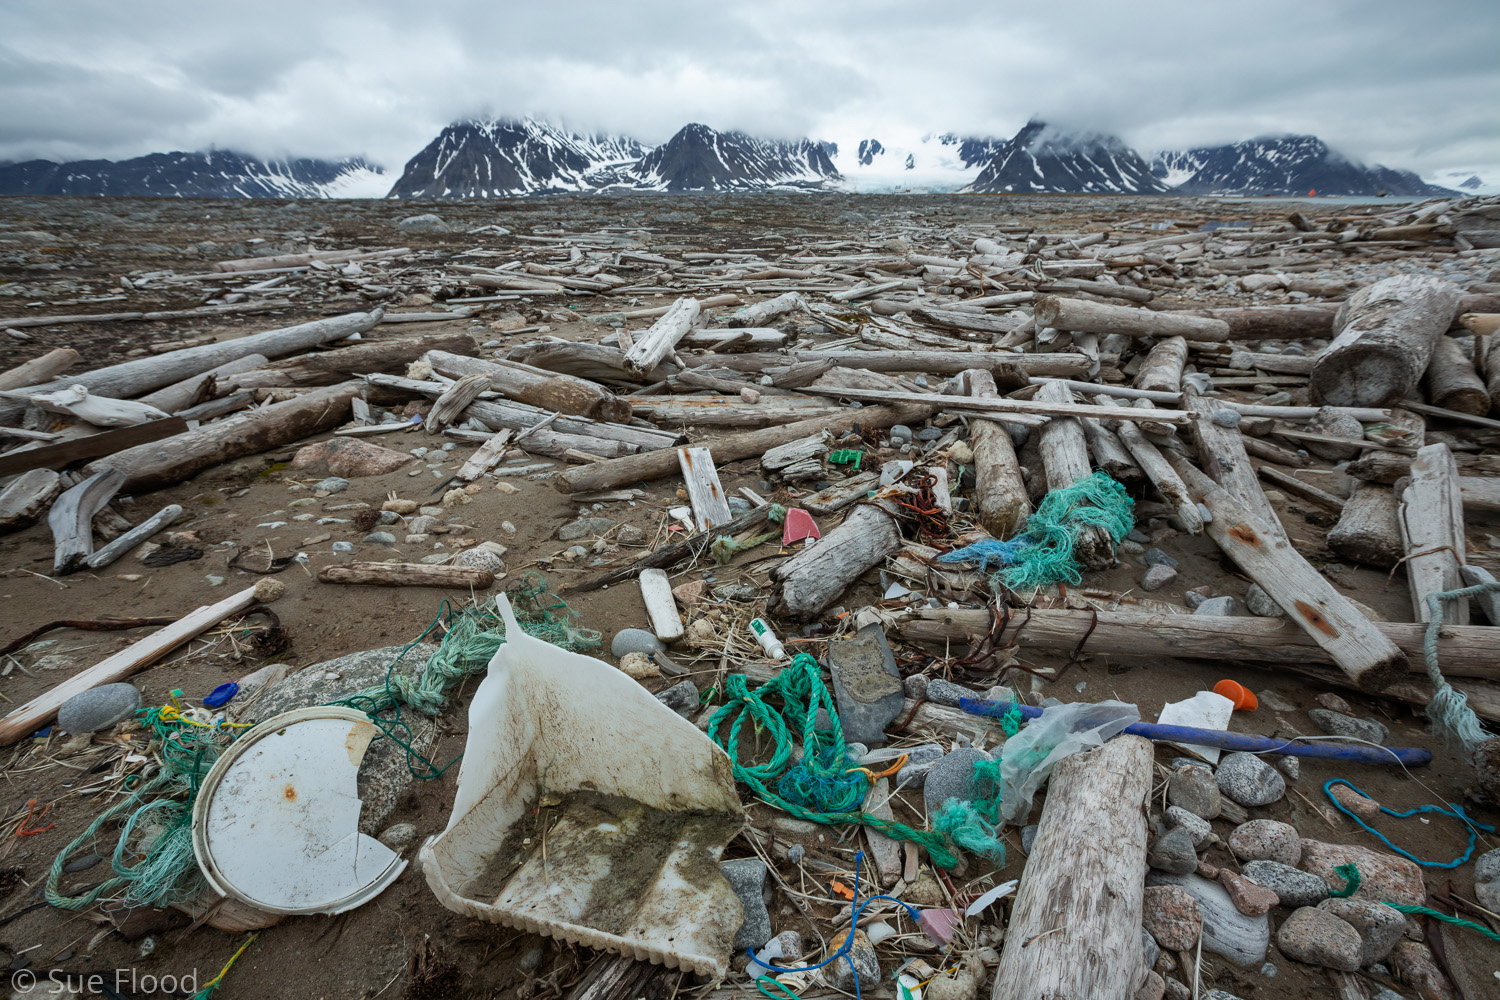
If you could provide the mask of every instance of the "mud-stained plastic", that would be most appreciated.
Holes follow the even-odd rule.
[[[743,906],[718,869],[723,849],[745,822],[725,751],[622,672],[599,660],[564,650],[522,633],[503,594],[496,602],[507,633],[470,705],[469,733],[448,828],[422,846],[419,857],[429,885],[445,907],[472,917],[689,971],[725,975],[734,936],[743,921]]]

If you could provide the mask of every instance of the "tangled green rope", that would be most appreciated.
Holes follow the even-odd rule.
[[[1066,487],[1049,491],[1026,523],[1023,532],[1028,541],[1011,566],[1001,573],[1004,583],[1013,590],[1061,582],[1076,586],[1083,579],[1074,553],[1078,536],[1088,527],[1101,527],[1117,545],[1134,527],[1133,502],[1123,486],[1104,472],[1099,471]]]
[[[1418,905],[1396,904],[1385,900],[1381,904],[1406,914],[1427,916],[1452,925],[1473,930],[1494,941],[1500,942],[1500,935],[1479,923],[1443,913],[1430,907]],[[1356,864],[1338,865],[1333,871],[1346,880],[1343,889],[1330,891],[1330,896],[1334,898],[1348,898],[1359,890],[1362,880]]]
[[[849,754],[840,722],[816,659],[800,652],[777,676],[751,691],[743,673],[728,676],[726,701],[709,720],[708,733],[731,759],[735,778],[750,787],[759,799],[798,818],[826,825],[849,823],[865,825],[891,837],[921,845],[938,867],[951,868],[959,862],[944,834],[920,830],[866,813],[859,808],[869,788],[868,778]],[[775,744],[770,758],[765,764],[745,765],[739,759],[740,732],[748,718],[757,732],[769,732]],[[793,747],[793,731],[802,734],[803,757],[799,763],[787,769]],[[822,708],[832,724],[829,730],[816,729],[817,711]],[[783,702],[779,710],[768,702],[774,697]],[[730,725],[726,736],[722,729],[727,721]]]

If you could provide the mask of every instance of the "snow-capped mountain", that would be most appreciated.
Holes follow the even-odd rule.
[[[94,196],[237,198],[333,198],[378,197],[389,183],[380,170],[359,158],[334,161],[304,158],[263,160],[231,151],[157,153],[120,161],[89,160],[60,163],[42,160],[0,164],[0,195],[71,195]]]
[[[758,139],[738,131],[722,132],[694,122],[679,130],[672,138],[644,155],[634,166],[618,173],[617,187],[666,192],[756,190],[779,188],[815,189],[839,178],[839,173],[828,154],[828,144],[809,140],[783,141]]]
[[[1489,167],[1487,168],[1457,168],[1444,170],[1423,179],[1430,183],[1444,188],[1455,189],[1468,195],[1484,195],[1500,193],[1500,168]]]
[[[1033,119],[998,149],[994,157],[966,190],[981,193],[1015,193],[1044,192],[1116,194],[1125,193],[1165,193],[1168,189],[1141,156],[1116,136],[1090,131],[1074,131]]]
[[[866,134],[847,137],[841,136],[826,145],[832,148],[831,159],[843,179],[842,189],[862,192],[947,192],[960,190],[973,182],[1005,140],[990,138],[963,137],[950,133],[909,134],[893,129],[883,131],[877,139]]]
[[[579,134],[553,123],[528,118],[457,122],[447,127],[406,165],[402,175],[390,191],[390,197],[479,198],[592,190],[608,180],[610,170],[635,163],[651,148],[627,137]]]
[[[1428,184],[1413,172],[1359,164],[1331,150],[1321,139],[1307,134],[1276,137],[1263,137],[1226,145],[1159,154],[1153,161],[1152,172],[1180,194],[1288,195],[1363,195],[1428,196],[1454,193],[1447,189]]]

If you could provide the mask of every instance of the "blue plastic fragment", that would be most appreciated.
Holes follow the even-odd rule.
[[[210,694],[203,699],[203,706],[210,708],[217,708],[226,704],[239,693],[239,685],[233,681],[216,687]]]

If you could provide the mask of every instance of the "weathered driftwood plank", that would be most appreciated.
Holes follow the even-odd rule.
[[[931,406],[909,405],[893,405],[852,409],[844,408],[838,416],[797,421],[789,424],[723,436],[706,442],[719,462],[726,463],[759,456],[771,447],[824,430],[840,436],[857,424],[866,429],[889,427],[894,424],[923,420],[933,411]],[[675,451],[653,451],[568,470],[553,477],[553,485],[563,493],[585,492],[614,488],[636,482],[670,475],[679,468]]]
[[[0,373],[0,390],[8,390],[44,384],[76,363],[79,357],[78,352],[70,348],[57,348],[42,356]]]
[[[975,472],[974,504],[981,524],[996,538],[1008,539],[1018,534],[1032,510],[1011,437],[1001,423],[991,419],[976,417],[970,420],[970,445],[974,454]],[[964,374],[968,394],[979,399],[996,399],[999,395],[992,373],[984,370],[972,370]]]
[[[96,433],[16,452],[0,457],[0,476],[41,468],[60,469],[76,461],[114,454],[124,449],[169,437],[187,431],[188,426],[183,418],[175,416],[170,418]]]
[[[624,364],[627,371],[639,376],[651,371],[663,360],[672,354],[677,344],[693,326],[700,313],[700,304],[696,298],[684,297],[678,299],[647,331],[636,338],[635,343],[624,355]]]
[[[1344,507],[1345,501],[1296,477],[1269,466],[1261,466],[1258,470],[1260,477],[1284,491],[1310,501],[1335,514],[1340,514]]]
[[[1284,618],[1236,617],[1150,613],[1134,610],[1102,611],[1059,609],[1035,609],[1012,616],[1012,627],[1003,638],[1025,649],[1071,652],[1083,642],[1083,654],[1151,658],[1172,657],[1286,666],[1294,664],[1333,665],[1332,657],[1303,630]],[[1494,632],[1489,626],[1444,627],[1438,645],[1440,662],[1446,676],[1500,680],[1500,664],[1493,656]],[[991,610],[954,608],[913,611],[897,622],[905,640],[940,644],[976,639],[989,633],[994,621]],[[1409,677],[1422,673],[1424,626],[1419,623],[1378,622],[1373,625],[1408,656]]]
[[[1140,932],[1146,864],[1146,807],[1154,777],[1152,744],[1143,737],[1124,735],[1059,762],[1050,779],[1036,837],[1017,892],[992,993],[993,1000],[1049,1000],[1067,997],[1094,1000],[1130,1000],[1146,974]]]
[[[659,382],[680,371],[677,365],[663,361],[645,373],[630,372],[625,366],[624,353],[617,348],[594,344],[550,341],[516,346],[509,352],[508,359],[553,372],[572,375],[587,379]],[[704,357],[704,363],[727,363],[727,359],[713,355]]]
[[[681,447],[676,450],[692,512],[696,530],[702,532],[727,523],[733,519],[710,449],[703,447]]]
[[[1040,433],[1040,450],[1047,477],[1048,490],[1053,491],[1071,486],[1092,474],[1088,446],[1079,418],[1060,416],[1050,420]],[[1075,554],[1084,569],[1099,570],[1108,568],[1114,564],[1114,542],[1106,530],[1098,525],[1084,527],[1075,540]],[[1039,401],[1059,407],[1073,406],[1071,391],[1056,381],[1043,384],[1036,393]]]
[[[489,376],[482,374],[463,375],[450,385],[436,398],[424,423],[426,432],[430,434],[439,432],[451,424],[456,423],[465,410],[484,392],[489,390],[490,383]]]
[[[503,428],[484,441],[480,448],[473,453],[455,475],[456,479],[466,482],[473,482],[504,458],[507,445],[514,432],[508,428]]]
[[[754,327],[783,314],[805,308],[805,303],[800,293],[789,292],[774,298],[753,304],[737,311],[726,318],[725,325],[733,328],[741,328]]]
[[[1356,483],[1343,507],[1338,523],[1328,531],[1326,538],[1329,548],[1340,555],[1366,565],[1389,569],[1400,561],[1404,550],[1399,524],[1399,499],[1392,487],[1385,484],[1361,481]]]
[[[1081,416],[1080,421],[1094,466],[1106,472],[1113,478],[1131,487],[1138,485],[1143,480],[1143,472],[1115,432],[1101,419]],[[1095,397],[1098,402],[1107,405],[1110,399],[1101,395]]]
[[[637,414],[657,425],[681,428],[744,428],[767,427],[793,420],[803,420],[819,416],[831,418],[848,409],[828,400],[807,395],[765,396],[757,403],[747,403],[739,394],[703,396],[632,396],[624,398]]]
[[[1241,434],[1237,427],[1224,427],[1212,421],[1212,415],[1221,405],[1204,397],[1187,397],[1188,409],[1198,417],[1192,425],[1192,434],[1199,456],[1200,465],[1211,479],[1228,490],[1266,523],[1273,534],[1285,540],[1285,532],[1275,511],[1260,486],[1254,469],[1245,451]]]
[[[1182,312],[1158,311],[1048,295],[1037,298],[1034,309],[1037,326],[1064,330],[1143,337],[1164,337],[1181,336],[1188,340],[1221,342],[1230,338],[1230,326],[1223,321]]]
[[[54,719],[60,706],[72,696],[101,685],[124,680],[168,652],[223,620],[242,611],[256,603],[255,588],[247,588],[215,604],[199,608],[185,617],[74,676],[12,711],[0,720],[0,746],[10,745],[31,734]]]
[[[336,386],[317,388],[295,398],[270,405],[164,439],[140,445],[100,458],[84,469],[91,474],[112,467],[126,474],[125,487],[136,491],[179,483],[203,470],[243,456],[259,453],[303,438],[338,425],[348,419],[350,400],[361,393],[364,383],[355,381]]]
[[[1156,410],[1145,412],[1133,407],[1105,406],[1090,406],[1072,401],[1070,392],[1061,380],[1048,380],[1038,391],[1034,399],[1028,400],[1006,398],[990,399],[956,396],[936,396],[932,394],[817,386],[808,386],[809,393],[854,399],[869,402],[892,402],[915,403],[930,400],[939,401],[942,408],[993,414],[999,419],[1009,422],[1037,425],[1036,417],[1092,417],[1104,419],[1159,422],[1165,424],[1185,425],[1193,422],[1193,415],[1184,411]],[[1048,390],[1054,388],[1067,396],[1068,402],[1057,402],[1061,397]]]
[[[435,372],[448,377],[457,378],[472,375],[487,376],[489,387],[509,398],[548,410],[623,423],[630,421],[633,412],[629,402],[597,384],[576,376],[561,374],[517,362],[474,358],[439,350],[430,350],[425,356]]]
[[[876,503],[856,505],[840,525],[827,532],[822,539],[777,566],[771,573],[776,587],[768,606],[773,611],[799,621],[809,621],[834,603],[854,581],[900,547],[901,537],[892,515]]]
[[[1465,561],[1464,517],[1456,463],[1446,444],[1440,442],[1420,448],[1410,466],[1410,483],[1402,493],[1398,519],[1402,534],[1409,589],[1417,621],[1428,621],[1432,616],[1426,600],[1429,595],[1463,587],[1460,570]],[[1445,610],[1445,621],[1458,625],[1468,624],[1468,601],[1451,602]]]
[[[1334,339],[1318,356],[1310,375],[1309,390],[1313,403],[1344,406],[1386,406],[1400,401],[1414,389],[1428,366],[1436,341],[1447,331],[1463,291],[1456,286],[1428,276],[1402,275],[1385,279],[1360,289],[1340,309],[1334,324]]]
[[[1076,353],[1017,354],[1003,351],[842,351],[799,350],[781,354],[757,353],[725,356],[714,355],[688,359],[688,364],[696,367],[701,364],[752,372],[801,361],[830,361],[840,366],[879,372],[913,372],[951,375],[975,368],[993,369],[1003,364],[1013,364],[1029,375],[1086,376],[1090,367],[1089,359]]]
[[[1408,668],[1407,657],[1293,548],[1289,541],[1249,506],[1212,481],[1185,459],[1171,454],[1168,459],[1191,491],[1213,516],[1204,529],[1232,561],[1275,600],[1333,658],[1342,670],[1364,690],[1379,691],[1396,679]]]
[[[494,582],[493,573],[487,569],[473,567],[439,566],[416,563],[388,563],[357,562],[347,564],[326,566],[317,573],[319,582],[331,583],[383,586],[418,586],[469,589],[488,589]]]
[[[867,493],[877,487],[879,477],[874,473],[862,473],[841,482],[837,482],[823,490],[799,499],[798,505],[815,514],[831,514],[844,509],[859,500],[866,498]]]
[[[61,478],[55,471],[47,469],[35,469],[21,474],[0,489],[0,532],[28,525],[37,519],[63,489]]]

